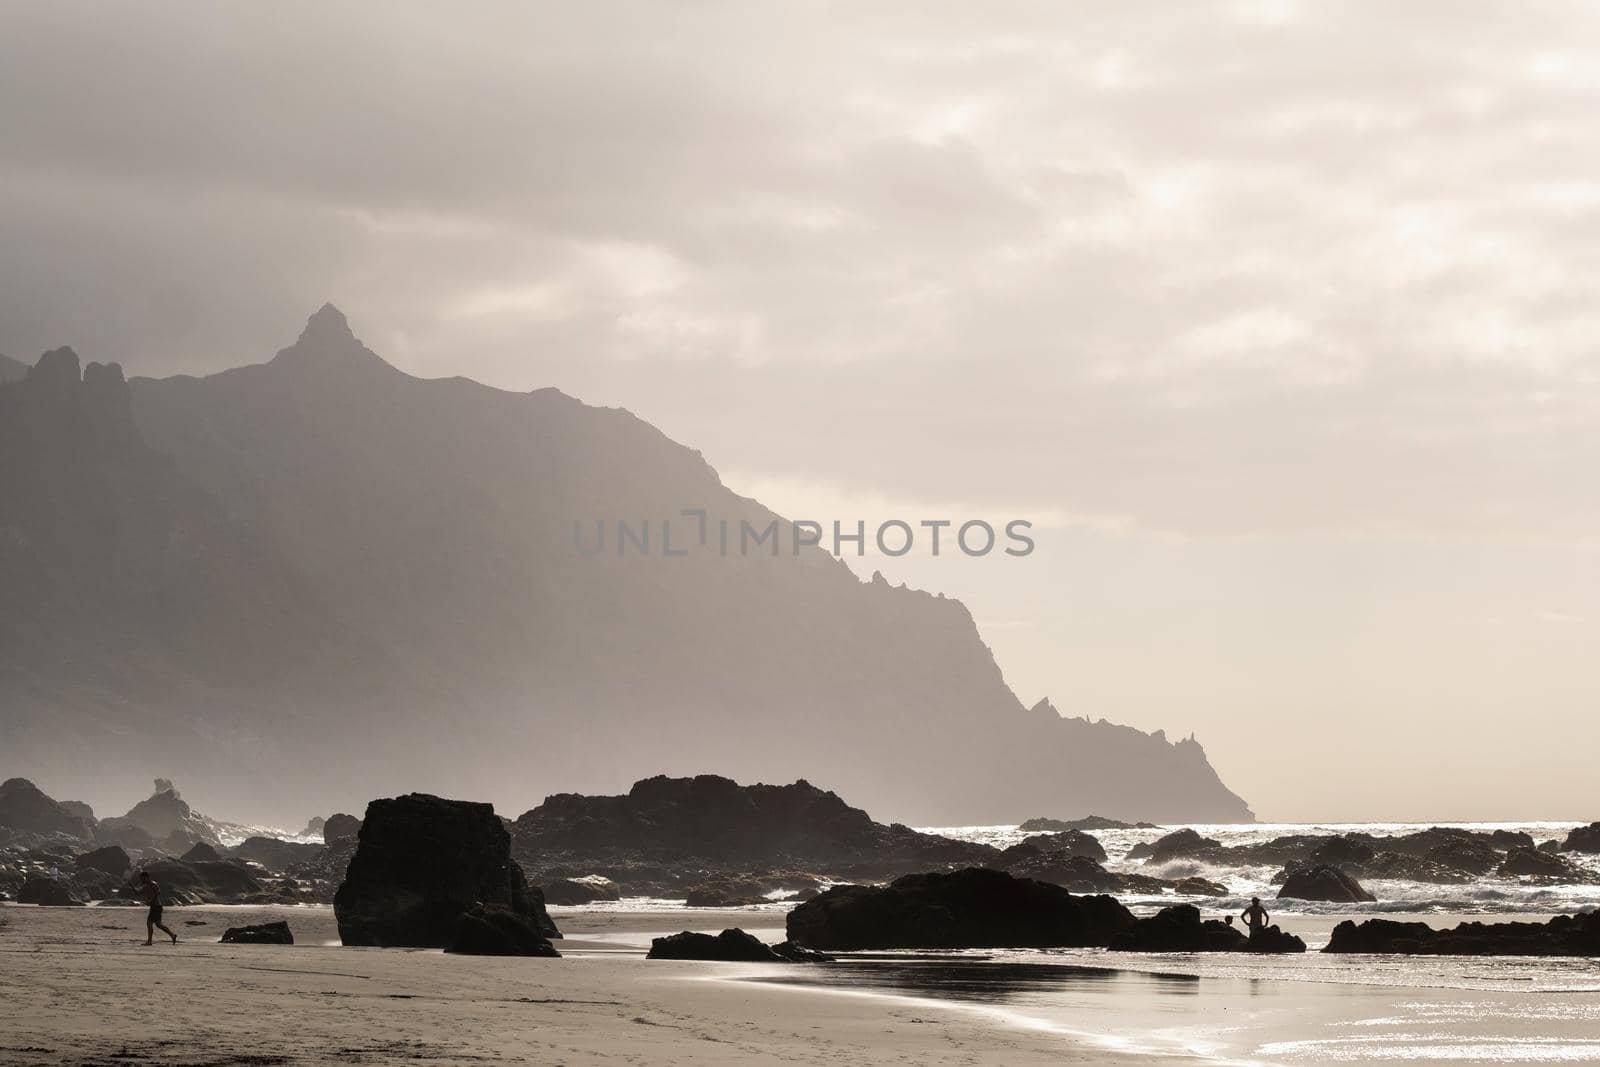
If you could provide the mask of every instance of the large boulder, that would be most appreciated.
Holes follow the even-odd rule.
[[[361,820],[352,815],[337,812],[327,818],[320,827],[324,842],[330,845],[347,840],[355,840],[361,827]]]
[[[1572,881],[1584,880],[1585,875],[1559,854],[1554,854],[1531,847],[1518,846],[1509,852],[1499,868],[1499,874],[1510,876],[1531,876],[1549,880]]]
[[[1340,903],[1373,902],[1377,898],[1362,886],[1356,879],[1336,866],[1317,866],[1292,870],[1277,895],[1279,899],[1296,899]]]
[[[510,835],[490,804],[457,801],[416,793],[369,803],[358,838],[357,848],[334,898],[336,920],[344,945],[445,947],[456,941],[459,918],[476,904],[497,905],[528,919],[542,936],[555,939],[561,936],[545,910],[543,893],[529,886],[521,869],[510,857]]]
[[[457,917],[454,934],[444,950],[449,953],[475,955],[556,957],[560,955],[532,915],[503,905],[478,903],[473,905]]]
[[[287,921],[278,921],[269,923],[228,928],[220,939],[220,943],[239,944],[268,944],[291,945],[295,943]]]
[[[542,887],[547,905],[579,905],[602,901],[615,901],[620,899],[620,891],[615,882],[598,874],[573,878],[558,878],[550,880]]]
[[[1593,854],[1600,853],[1600,822],[1595,822],[1583,827],[1579,827],[1571,830],[1562,846],[1562,850]]]
[[[1459,837],[1444,842],[1427,852],[1424,858],[1441,866],[1464,871],[1476,876],[1483,876],[1496,870],[1502,861],[1501,851],[1489,840],[1483,837]]]
[[[68,809],[39,790],[31,781],[21,778],[12,778],[0,784],[0,826],[45,835],[60,833],[87,840],[93,836],[93,820]]]
[[[554,795],[516,820],[513,839],[516,855],[545,881],[577,871],[603,873],[621,883],[628,894],[675,895],[714,876],[748,876],[763,870],[794,870],[851,880],[874,881],[909,872],[990,863],[1000,852],[992,846],[923,833],[902,825],[878,823],[834,794],[802,780],[789,785],[743,785],[713,774],[688,778],[654,777],[637,782],[626,795],[615,796]]]
[[[1151,864],[1161,864],[1174,859],[1192,857],[1206,850],[1220,848],[1220,842],[1203,836],[1191,828],[1183,828],[1167,834],[1154,841],[1136,845],[1128,852],[1127,859],[1132,860],[1142,859]]]
[[[310,843],[294,842],[265,836],[255,835],[247,838],[231,850],[231,854],[236,858],[252,861],[273,872],[284,872],[300,864],[311,861],[322,852],[325,846]]]
[[[265,887],[242,865],[228,860],[186,862],[182,860],[164,859],[142,867],[160,885],[163,904],[177,905],[249,903],[261,899]],[[125,891],[131,896],[137,896],[138,890],[131,888]]]
[[[82,906],[87,901],[73,884],[67,880],[42,876],[30,876],[24,880],[17,894],[17,903],[47,906]]]
[[[109,845],[79,855],[74,862],[79,871],[92,870],[116,877],[126,874],[132,867],[132,862],[126,851],[121,846]]]
[[[741,929],[726,929],[717,935],[685,931],[674,935],[654,938],[647,959],[700,960],[743,962],[783,962],[784,958],[763,942]]]
[[[1188,903],[1164,908],[1154,916],[1137,920],[1131,927],[1115,937],[1108,947],[1115,951],[1166,952],[1212,952],[1303,953],[1307,948],[1301,939],[1272,925],[1249,938],[1229,921],[1203,920],[1199,909]]]
[[[1135,922],[1131,912],[1110,896],[1076,896],[1059,886],[980,867],[955,871],[907,875],[884,887],[854,885],[834,887],[793,909],[786,918],[789,940],[814,949],[864,949],[1104,946]]]
[[[1406,923],[1374,918],[1358,924],[1348,920],[1335,927],[1325,953],[1359,953],[1451,955],[1593,956],[1600,956],[1600,911],[1571,916],[1558,916],[1545,923],[1513,922],[1488,924],[1468,921],[1448,930],[1435,930],[1422,922]]]
[[[1054,833],[1033,835],[1001,852],[1000,863],[1004,864],[1012,850],[1030,847],[1036,848],[1042,853],[1067,857],[1084,856],[1104,864],[1108,859],[1106,851],[1098,839],[1086,832],[1075,830],[1068,830]]]
[[[184,863],[209,862],[219,862],[224,858],[212,844],[203,841],[199,841],[182,854],[180,858]]]

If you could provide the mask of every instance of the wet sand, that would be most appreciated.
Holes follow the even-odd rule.
[[[98,1064],[250,1065],[327,1063],[746,1064],[914,1063],[933,1064],[1142,1063],[1156,1057],[1119,1054],[1109,1045],[954,1002],[862,995],[759,980],[789,977],[804,967],[644,961],[648,934],[687,928],[713,930],[738,923],[771,936],[782,915],[677,909],[669,912],[560,911],[563,960],[460,957],[437,952],[340,948],[330,908],[168,908],[166,919],[184,941],[143,947],[143,909],[0,907],[0,1064]],[[287,918],[298,942],[293,947],[218,945],[227,926]]]

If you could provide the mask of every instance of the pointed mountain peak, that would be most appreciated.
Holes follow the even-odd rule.
[[[1052,717],[1060,717],[1059,712],[1051,702],[1048,697],[1043,697],[1030,709],[1034,714],[1048,715]]]
[[[323,342],[334,341],[352,342],[358,344],[349,326],[345,315],[331,303],[326,303],[309,318],[297,344],[313,341]]]
[[[294,345],[279,352],[273,363],[298,367],[347,368],[389,367],[387,363],[364,346],[353,333],[344,314],[329,302],[312,314]]]

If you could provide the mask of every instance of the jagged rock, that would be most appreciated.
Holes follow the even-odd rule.
[[[1339,868],[1331,866],[1318,866],[1294,870],[1288,876],[1278,894],[1278,899],[1298,899],[1341,903],[1372,902],[1377,899],[1354,878]]]
[[[346,813],[337,813],[328,817],[321,827],[324,842],[331,845],[343,840],[354,840],[358,834],[362,824],[360,819]]]
[[[1104,946],[1134,922],[1131,912],[1110,896],[1075,896],[1059,886],[980,867],[955,871],[907,875],[882,888],[857,885],[835,887],[794,908],[786,918],[789,940],[811,948],[824,949]]]
[[[1096,815],[1090,815],[1076,820],[1060,820],[1046,817],[1032,818],[1018,825],[1018,830],[1032,833],[1047,832],[1141,829],[1152,829],[1159,828],[1154,824],[1145,822],[1129,823]]]
[[[1319,846],[1310,853],[1309,863],[1314,866],[1342,866],[1346,864],[1363,864],[1371,862],[1376,854],[1375,850],[1364,842],[1342,837],[1337,837]]]
[[[559,878],[551,880],[542,887],[547,904],[564,905],[579,905],[600,901],[614,901],[620,899],[620,893],[616,884],[609,879],[596,875],[573,878]]]
[[[1207,849],[1222,847],[1217,840],[1204,837],[1191,828],[1183,828],[1167,834],[1153,842],[1143,843],[1134,846],[1127,855],[1128,860],[1142,859],[1151,864],[1161,864],[1177,858],[1191,857]]]
[[[1561,843],[1554,839],[1550,839],[1538,844],[1538,849],[1543,852],[1554,853],[1561,851]]]
[[[1588,881],[1587,873],[1579,870],[1559,854],[1554,854],[1534,848],[1518,846],[1510,851],[1499,869],[1499,874],[1511,876],[1530,876],[1567,881]]]
[[[685,902],[688,907],[737,907],[766,903],[765,887],[759,882],[753,880],[725,879],[695,886],[688,891]]]
[[[25,879],[17,893],[17,903],[46,906],[83,906],[87,901],[68,880],[39,876],[30,876]]]
[[[124,849],[116,845],[108,845],[82,854],[76,858],[75,865],[80,870],[91,869],[113,876],[122,876],[132,868],[132,861]]]
[[[286,920],[269,923],[239,927],[231,927],[224,932],[219,943],[238,944],[270,944],[291,945],[295,942]]]
[[[326,821],[322,816],[314,816],[308,820],[306,825],[301,832],[300,836],[309,837],[322,837]]]
[[[1600,822],[1595,822],[1583,827],[1576,828],[1570,831],[1562,847],[1563,851],[1569,851],[1593,854],[1600,853]]]
[[[670,936],[654,938],[646,958],[655,959],[733,961],[740,962],[781,962],[785,959],[760,940],[740,929],[725,929],[718,935],[686,931]]]
[[[1508,852],[1520,848],[1532,849],[1536,847],[1536,843],[1531,835],[1523,831],[1512,831],[1501,829],[1496,829],[1490,833],[1490,844]]]
[[[489,804],[462,802],[416,793],[370,802],[344,882],[334,895],[335,914],[342,941],[348,945],[443,947],[457,940],[457,919],[475,904],[502,906],[527,919],[547,939],[561,936],[545,911],[543,893],[528,885],[520,867],[510,857],[510,835]],[[483,920],[493,926],[499,922],[491,916]]]
[[[1000,858],[1003,864],[1011,850],[1028,847],[1036,848],[1043,853],[1068,857],[1075,856],[1085,856],[1103,864],[1108,858],[1104,848],[1097,838],[1082,831],[1071,830],[1056,833],[1033,835],[1003,851]]]
[[[221,862],[223,858],[216,848],[204,841],[197,842],[180,857],[184,863],[207,862]]]
[[[41,834],[63,834],[87,840],[93,836],[93,821],[70,811],[37,788],[32,782],[23,778],[12,778],[0,784],[0,826]]]
[[[162,903],[172,905],[217,904],[235,904],[256,902],[264,895],[264,886],[242,865],[227,860],[190,862],[167,859],[144,865],[143,869],[161,886]],[[137,890],[131,887],[125,890],[125,895],[136,898]]]
[[[1489,842],[1481,839],[1460,838],[1444,842],[1427,852],[1424,858],[1443,866],[1465,871],[1478,876],[1485,875],[1496,869],[1501,861],[1500,852]]]
[[[1424,923],[1371,919],[1358,924],[1347,920],[1335,926],[1325,953],[1358,953],[1458,955],[1600,956],[1600,912],[1590,912],[1574,916],[1557,916],[1546,923],[1514,922],[1485,924],[1477,922],[1462,923],[1450,930],[1435,930]]]
[[[503,905],[478,903],[471,906],[457,917],[454,935],[444,950],[449,953],[475,955],[554,957],[560,956],[532,914]]]
[[[1421,857],[1390,851],[1383,851],[1375,854],[1366,864],[1350,864],[1350,873],[1360,877],[1402,880],[1436,884],[1463,884],[1473,881],[1475,876],[1469,872],[1446,866]]]
[[[270,837],[256,835],[248,838],[229,851],[234,857],[255,862],[272,872],[285,872],[302,863],[309,862],[321,852],[325,846],[308,843],[292,842]]]

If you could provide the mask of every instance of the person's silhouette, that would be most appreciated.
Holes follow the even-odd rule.
[[[1262,905],[1259,897],[1252,897],[1250,905],[1242,912],[1242,916],[1249,925],[1249,936],[1253,939],[1257,938],[1266,928],[1269,920],[1269,914]]]
[[[152,945],[154,930],[158,928],[170,937],[173,944],[179,942],[176,934],[162,923],[163,906],[161,902],[160,887],[145,870],[139,873],[139,888],[144,901],[149,907],[147,918],[147,938],[145,945]]]

